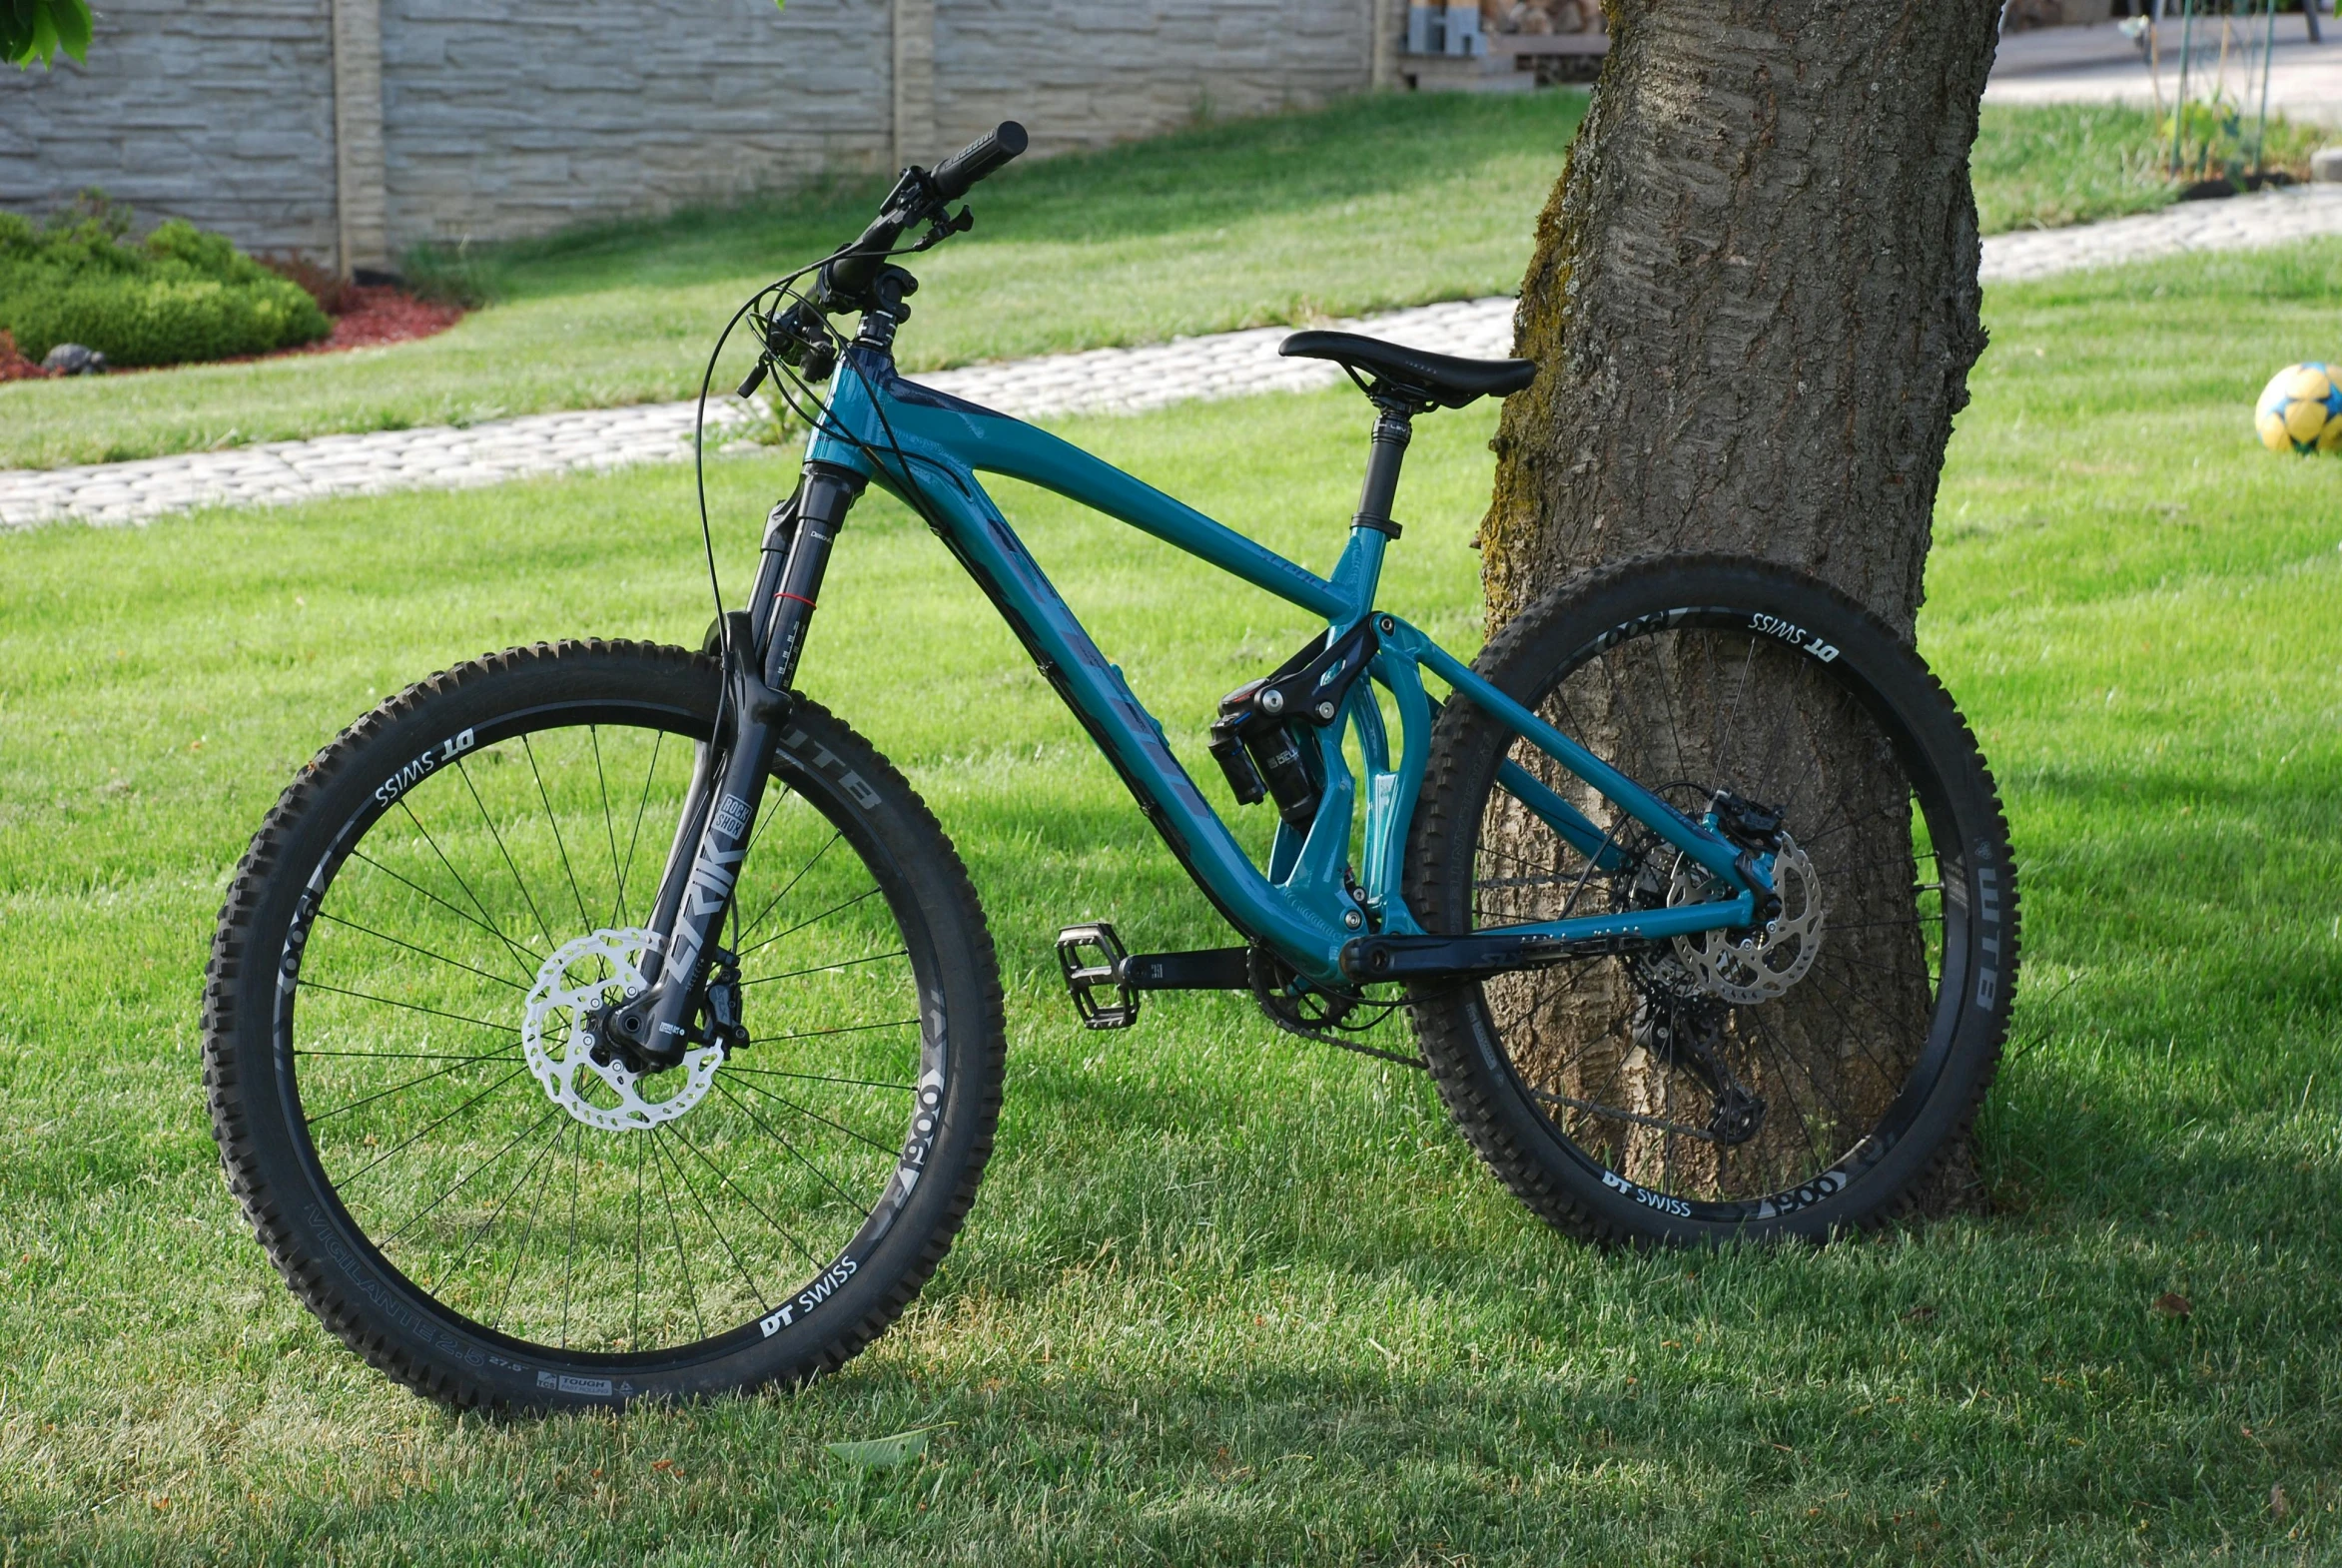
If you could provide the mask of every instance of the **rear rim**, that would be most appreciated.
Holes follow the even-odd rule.
[[[1963,845],[1950,793],[1906,719],[1841,649],[1824,658],[1745,609],[1676,610],[1620,624],[1567,656],[1534,705],[1543,716],[1696,819],[1721,789],[1780,812],[1785,833],[1782,929],[1742,943],[1720,932],[1647,951],[1496,977],[1480,984],[1475,1021],[1498,1045],[1504,1070],[1550,1140],[1595,1182],[1667,1217],[1721,1227],[1777,1219],[1842,1193],[1911,1135],[1943,1074],[1957,1029],[1968,926]],[[1476,928],[1721,897],[1683,857],[1522,741],[1503,752],[1563,794],[1624,851],[1624,868],[1604,871],[1489,782],[1471,830],[1470,885],[1454,914]]]
[[[623,996],[705,726],[683,712],[607,702],[536,709],[478,726],[442,743],[440,765],[400,791],[386,785],[338,834],[298,903],[284,951],[273,1042],[299,1158],[374,1265],[397,1276],[487,1339],[572,1360],[654,1369],[712,1358],[759,1341],[838,1288],[893,1221],[918,1175],[909,1158],[934,1136],[949,1065],[919,1001],[937,992],[935,956],[899,868],[819,776],[783,771],[766,801],[721,940],[738,957],[747,1047],[701,1046],[679,1068],[639,1074],[588,1046],[591,1007]]]

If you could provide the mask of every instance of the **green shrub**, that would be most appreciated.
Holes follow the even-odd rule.
[[[43,228],[17,215],[0,213],[0,328],[11,332],[22,354],[38,360],[59,342],[79,343],[103,353],[115,367],[152,366],[261,354],[328,336],[332,323],[307,292],[236,251],[229,241],[179,220],[164,224],[142,243],[127,242],[128,213],[100,198],[85,198],[74,210]]]

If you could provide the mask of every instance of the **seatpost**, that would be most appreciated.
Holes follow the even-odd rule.
[[[1411,439],[1411,408],[1394,400],[1377,399],[1378,414],[1372,433],[1368,465],[1353,526],[1368,528],[1392,538],[1399,537],[1400,527],[1390,516],[1404,453]]]

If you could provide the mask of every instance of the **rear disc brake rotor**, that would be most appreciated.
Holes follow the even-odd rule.
[[[1703,993],[1735,1005],[1754,1005],[1780,997],[1808,973],[1817,957],[1824,930],[1825,907],[1810,857],[1783,833],[1773,869],[1775,890],[1781,901],[1780,915],[1757,929],[1737,932],[1719,929],[1672,939],[1675,953]],[[1666,901],[1671,908],[1713,901],[1723,892],[1709,872],[1687,856],[1678,860]]]

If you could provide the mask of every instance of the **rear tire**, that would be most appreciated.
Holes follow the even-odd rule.
[[[1720,787],[1782,812],[1816,906],[1803,938],[1791,866],[1777,934],[1691,939],[1468,984],[1418,987],[1411,998],[1419,1041],[1450,1111],[1479,1154],[1526,1204],[1558,1228],[1589,1239],[1676,1243],[1826,1234],[1888,1222],[1924,1194],[1965,1135],[1997,1062],[2016,981],[2017,898],[2004,823],[1991,779],[1963,721],[1912,648],[1844,595],[1804,575],[1753,560],[1703,558],[1628,562],[1567,583],[1505,627],[1475,662],[1478,673],[1695,819]],[[1411,833],[1408,899],[1425,929],[1445,933],[1706,899],[1714,888],[1673,850],[1460,698],[1444,705]],[[1626,864],[1597,866],[1496,782],[1508,756],[1557,790],[1613,841]]]
[[[721,940],[739,954],[748,1047],[706,1047],[682,1069],[596,1076],[576,986],[619,986],[721,689],[716,663],[672,647],[570,641],[497,653],[421,681],[360,720],[301,771],[255,837],[227,895],[207,980],[204,1061],[214,1129],[235,1191],[277,1269],[331,1331],[389,1376],[449,1405],[539,1409],[693,1397],[806,1378],[840,1364],[877,1337],[916,1295],[959,1231],[989,1156],[1001,1098],[1004,1032],[999,976],[981,908],[951,843],[901,775],[841,721],[798,699]]]

